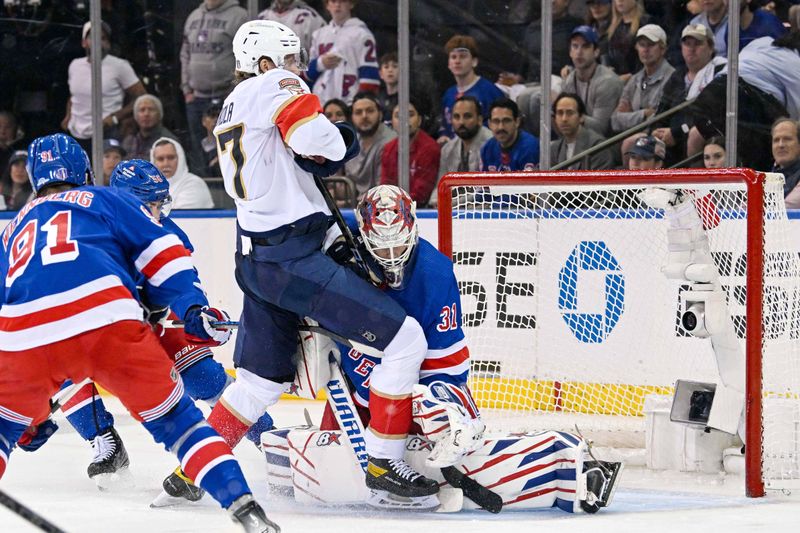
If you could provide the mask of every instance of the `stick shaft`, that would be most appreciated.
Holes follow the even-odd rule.
[[[50,533],[66,533],[66,532],[48,520],[25,505],[10,496],[0,489],[0,503],[7,508],[41,530]]]

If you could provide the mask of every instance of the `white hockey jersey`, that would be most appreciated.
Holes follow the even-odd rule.
[[[338,129],[324,117],[319,99],[299,77],[284,69],[272,69],[265,73],[239,83],[225,100],[214,130],[220,165],[226,191],[236,202],[238,225],[248,233],[260,233],[272,230],[318,212],[330,214],[323,197],[315,185],[313,176],[299,167],[294,160],[294,153],[310,156],[322,156],[330,160],[339,161],[345,156],[345,146]]]
[[[311,49],[313,33],[320,28],[325,25],[325,21],[314,9],[302,2],[296,2],[293,6],[284,11],[280,12],[272,8],[266,9],[257,15],[259,19],[275,21],[284,24],[293,30],[300,39],[302,46],[307,50]]]
[[[340,26],[331,22],[314,32],[310,51],[310,62],[307,76],[313,83],[313,91],[324,102],[332,98],[339,98],[350,104],[356,93],[365,90],[377,92],[380,86],[375,38],[364,22],[357,18],[350,18]],[[338,55],[343,59],[335,69],[326,70],[317,58],[330,52]]]

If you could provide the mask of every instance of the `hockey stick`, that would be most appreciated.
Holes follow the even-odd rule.
[[[486,511],[496,514],[502,510],[503,505],[503,501],[501,496],[482,485],[472,478],[468,476],[454,466],[441,468],[441,472],[446,481],[451,485],[462,490],[465,497],[469,499]]]
[[[41,530],[50,533],[66,533],[65,531],[28,507],[10,496],[0,489],[0,503],[7,508]]]
[[[361,253],[361,248],[357,243],[352,233],[346,223],[338,207],[330,194],[321,177],[315,174],[313,176],[317,187],[320,191],[333,217],[354,257],[356,264],[362,273],[362,277],[368,281],[375,277]]]
[[[240,325],[240,321],[234,321],[231,320],[227,321],[209,321],[210,325],[215,329],[237,329]],[[159,323],[165,328],[184,328],[185,322],[181,320],[165,320]]]

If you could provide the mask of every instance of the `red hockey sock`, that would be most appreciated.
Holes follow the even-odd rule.
[[[246,433],[252,424],[241,417],[221,398],[214,407],[208,417],[208,424],[215,429],[231,448],[235,447]]]
[[[374,389],[370,391],[370,428],[379,433],[386,436],[395,435],[407,435],[410,430],[412,422],[412,403],[410,395],[403,398],[389,398],[379,395]]]

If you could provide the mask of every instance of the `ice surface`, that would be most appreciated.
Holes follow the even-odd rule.
[[[688,532],[723,533],[743,531],[794,531],[800,523],[800,498],[775,495],[761,499],[744,498],[742,479],[736,476],[687,474],[647,471],[635,468],[625,469],[613,506],[595,515],[572,515],[556,510],[529,512],[504,512],[494,516],[483,512],[465,512],[447,515],[430,513],[389,513],[360,508],[313,508],[282,499],[270,499],[266,489],[266,468],[259,452],[248,442],[244,442],[235,450],[257,499],[263,503],[269,516],[282,526],[284,532],[339,533],[407,533],[473,533],[612,532]],[[149,509],[149,502],[159,493],[161,481],[175,466],[174,458],[153,442],[148,434],[124,412],[116,401],[109,400],[108,405],[116,417],[118,430],[129,452],[135,485],[126,491],[114,490],[100,493],[85,473],[92,449],[61,419],[57,420],[61,428],[42,449],[32,454],[15,450],[0,488],[69,532],[104,533],[174,533],[239,532],[220,508],[207,496],[198,503],[163,509]],[[278,426],[303,424],[302,409],[309,408],[316,421],[322,406],[318,402],[282,402],[271,411]],[[0,507],[0,533],[38,531],[5,508]]]

